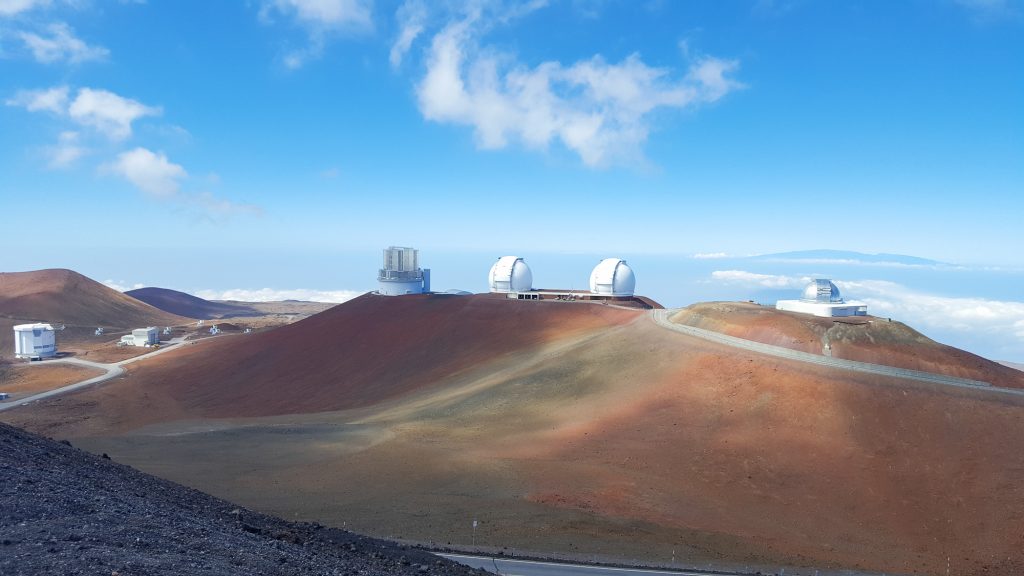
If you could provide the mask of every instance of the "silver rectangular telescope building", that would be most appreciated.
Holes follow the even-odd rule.
[[[383,250],[383,267],[379,270],[378,279],[378,293],[387,296],[397,296],[411,294],[419,294],[430,291],[430,269],[420,269],[418,262],[418,250],[410,247],[400,247],[392,246]]]

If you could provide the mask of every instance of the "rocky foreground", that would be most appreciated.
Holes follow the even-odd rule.
[[[295,523],[256,513],[192,489],[160,479],[72,447],[0,423],[0,573],[6,576],[51,574],[170,575],[278,574],[468,576],[479,572],[425,552],[315,524]]]

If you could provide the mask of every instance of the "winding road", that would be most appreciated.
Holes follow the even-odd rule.
[[[687,570],[662,570],[627,568],[524,560],[517,560],[487,556],[481,556],[441,553],[440,556],[471,567],[481,569],[504,576],[741,576],[740,573],[726,572],[711,572]]]
[[[62,363],[78,365],[105,371],[104,374],[79,382],[19,399],[0,403],[0,411],[8,410],[34,402],[64,394],[118,377],[124,373],[122,366],[153,357],[174,349],[183,342],[184,338],[176,338],[163,345],[158,349],[151,352],[114,363],[99,363],[72,357],[51,359],[28,364],[32,366],[42,366],[57,363]]]
[[[891,377],[915,380],[929,383],[1014,396],[1024,396],[1024,390],[992,386],[986,382],[927,372],[837,358],[794,350],[783,347],[761,343],[695,327],[674,323],[669,319],[679,309],[656,309],[650,311],[650,317],[660,327],[680,333],[736,348],[795,361],[845,370]]]

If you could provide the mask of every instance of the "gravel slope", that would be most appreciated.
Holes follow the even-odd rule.
[[[192,489],[157,478],[57,442],[0,423],[0,574],[7,576],[49,574],[160,575],[294,574],[467,576],[478,572],[425,552],[310,523],[293,523],[250,511]]]

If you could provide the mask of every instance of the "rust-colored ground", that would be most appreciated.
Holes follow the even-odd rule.
[[[169,325],[178,324],[189,320],[159,310],[70,270],[58,269],[49,269],[29,272],[0,273],[0,311],[4,316],[16,318],[35,318],[39,321],[87,326],[130,326]]]
[[[67,328],[57,334],[58,349],[64,350],[69,347],[91,348],[106,345],[111,338],[111,333],[149,326],[163,326],[190,323],[189,319],[166,313],[70,270],[50,269],[28,272],[0,273],[0,357],[13,357],[13,325],[32,322],[46,322],[56,326],[64,324]],[[93,335],[95,328],[101,326],[108,329],[108,335],[99,337]]]
[[[513,301],[483,297],[422,295],[392,298],[369,294],[305,320],[269,331],[217,339],[145,362],[132,370],[149,390],[160,390],[176,408],[195,417],[242,417],[327,411],[367,406],[433,384],[446,377],[527,346],[542,344],[600,327],[626,323],[641,316],[641,312],[588,304]],[[123,411],[133,413],[140,422],[150,417],[146,406],[125,405]],[[117,401],[126,404],[136,400],[138,395],[126,394]],[[158,405],[155,416],[168,407]]]
[[[115,459],[288,518],[314,519],[382,535],[469,544],[472,518],[480,519],[479,544],[667,562],[672,556],[702,565],[846,567],[895,573],[945,574],[948,557],[952,574],[1012,574],[1024,560],[1024,407],[1022,402],[984,393],[803,365],[723,347],[659,328],[643,314],[587,304],[526,302],[439,296],[358,299],[305,321],[262,334],[205,341],[148,361],[110,384],[1,415],[7,421],[113,455]],[[286,361],[303,375],[290,376],[274,367]]]
[[[0,381],[0,392],[6,392],[11,394],[13,398],[46,391],[88,379],[103,374],[102,370],[82,366],[52,362],[42,362],[31,365],[19,363],[11,366],[4,379]]]
[[[821,318],[799,313],[785,312],[755,304],[731,302],[696,303],[673,316],[673,321],[756,341],[817,354],[821,354],[827,341],[833,357],[938,373],[965,378],[982,380],[998,386],[1024,388],[1024,373],[962,350],[938,343],[902,323],[874,317]]]

